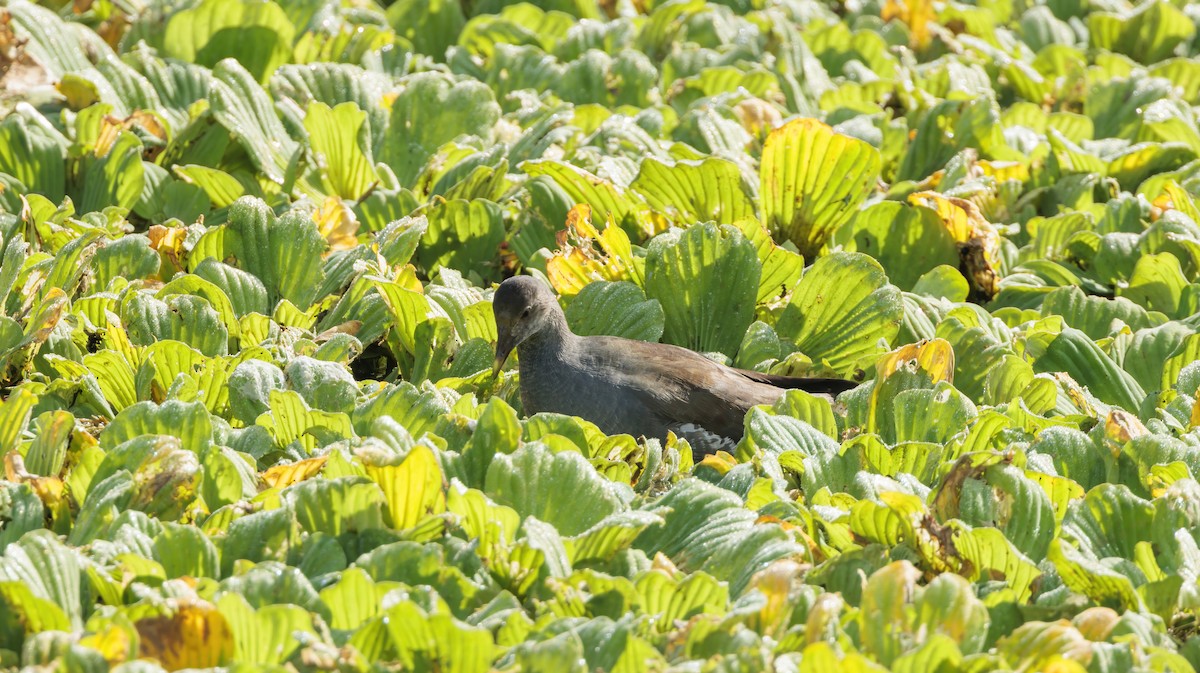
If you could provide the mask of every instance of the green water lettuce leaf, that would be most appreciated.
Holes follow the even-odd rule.
[[[371,155],[366,114],[353,102],[342,103],[332,108],[320,102],[311,102],[307,108],[304,121],[317,167],[320,182],[327,194],[336,195],[346,199],[357,200],[377,182]]]
[[[873,191],[880,171],[879,151],[863,141],[834,132],[831,128],[814,119],[798,119],[773,131],[765,143],[760,170],[760,206],[763,220],[772,231],[794,243],[805,256],[812,257],[839,227],[846,222]]]
[[[217,607],[227,624],[235,645],[234,656],[244,660],[255,661],[270,665],[280,664],[301,646],[293,634],[300,633],[314,634],[312,617],[309,612],[295,605],[267,605],[256,610],[238,593],[229,592],[224,594],[216,603]]]
[[[0,171],[12,176],[28,189],[57,202],[64,196],[66,185],[65,159],[67,147],[66,139],[36,123],[32,123],[22,115],[7,115],[0,125],[0,140]]]
[[[725,160],[710,158],[700,162],[679,162],[671,166],[649,156],[642,163],[637,177],[631,186],[652,208],[669,218],[678,226],[687,226],[694,223],[712,221],[721,224],[732,224],[741,219],[754,216],[754,205],[744,188],[742,174],[737,165]]]
[[[291,183],[295,178],[295,163],[298,159],[300,146],[288,133],[278,115],[267,92],[261,88],[254,75],[233,59],[223,59],[213,67],[212,113],[217,120],[241,146],[253,161],[256,168],[273,181],[280,184]],[[209,4],[220,4],[225,0],[213,0]]]
[[[235,59],[258,81],[263,82],[281,65],[290,59],[295,28],[284,11],[276,4],[239,0],[205,0],[197,5],[171,15],[157,44],[167,55],[184,61],[212,67],[225,58]]]
[[[499,504],[510,506],[523,516],[535,516],[567,536],[583,533],[605,517],[623,508],[622,500],[614,485],[596,474],[587,461],[578,453],[566,452],[554,454],[543,444],[533,441],[510,455],[498,454],[488,468],[484,492]],[[556,497],[560,489],[566,489],[580,495],[571,507],[563,507]]]
[[[1039,341],[1045,342],[1045,349],[1033,362],[1035,370],[1045,372],[1066,372],[1080,384],[1085,386],[1102,401],[1128,409],[1137,409],[1146,393],[1133,377],[1122,369],[1086,335],[1074,328],[1065,328],[1057,335],[1039,336]]]
[[[846,241],[842,249],[865,253],[877,259],[888,274],[889,280],[902,289],[913,289],[919,279],[942,264],[957,268],[959,257],[954,238],[943,224],[936,212],[928,208],[889,201],[873,205],[860,211],[838,231],[837,239]]]
[[[703,352],[718,351],[732,357],[737,352],[746,327],[752,322],[759,283],[760,265],[754,246],[736,228],[706,223],[692,226],[680,232],[667,234],[654,239],[647,253],[645,285],[648,298],[659,300],[665,314],[664,341]]]
[[[400,36],[407,38],[417,51],[439,59],[444,57],[448,47],[456,43],[458,34],[463,28],[465,21],[462,8],[456,3],[449,0],[434,0],[430,2],[424,2],[420,0],[401,0],[388,7],[387,19]]]
[[[573,332],[580,335],[603,335],[618,336],[646,341],[657,341],[664,335],[665,315],[662,305],[658,300],[648,299],[640,287],[627,281],[612,282],[598,281],[589,284],[571,300],[566,309],[566,317]]]
[[[755,514],[740,507],[740,499],[728,491],[691,478],[681,483],[656,503],[659,507],[670,508],[662,526],[651,526],[638,537],[633,546],[649,554],[662,553],[683,569],[703,569],[718,579],[729,582],[731,595],[738,596],[746,586],[753,574],[775,560],[795,553],[794,542],[780,529],[772,525],[754,526]],[[705,541],[718,538],[725,540],[722,545],[711,545]]]
[[[637,226],[636,213],[639,205],[635,198],[619,186],[578,167],[552,160],[542,160],[523,163],[520,168],[531,176],[547,176],[557,184],[575,204],[586,204],[591,210],[592,216],[599,222],[605,222],[611,219],[627,231],[635,230]]]
[[[800,351],[817,362],[824,360],[837,371],[847,372],[866,363],[885,350],[898,334],[903,311],[899,289],[887,283],[886,274],[876,261],[860,253],[834,253],[819,259],[806,271],[777,324],[780,335],[795,342]]]
[[[461,198],[450,201],[443,201],[425,212],[428,224],[416,253],[417,259],[430,274],[443,267],[473,271],[483,277],[495,276],[498,250],[504,238],[504,227],[499,206],[493,202],[482,200],[466,201]]]
[[[1160,2],[1151,2],[1123,14],[1096,11],[1088,16],[1089,42],[1094,46],[1122,53],[1139,59],[1144,63],[1153,63],[1168,57],[1180,43],[1189,40],[1196,32],[1194,23],[1187,20],[1186,15],[1172,4]]]
[[[296,306],[306,308],[316,299],[315,292],[322,278],[321,260],[327,244],[311,217],[298,210],[291,210],[279,218],[259,199],[244,197],[232,206],[224,240],[224,254],[236,260],[239,268],[257,277],[267,288],[273,299],[286,299]]]
[[[490,90],[479,82],[466,81],[457,83],[440,74],[429,72],[411,76],[404,81],[404,87],[393,103],[387,134],[378,153],[379,158],[391,168],[401,186],[412,186],[426,163],[441,146],[461,136],[473,136],[489,142],[501,112]]]
[[[0,560],[0,580],[7,588],[9,583],[24,585],[28,592],[11,587],[3,591],[5,602],[17,603],[17,609],[45,628],[50,628],[56,624],[60,627],[81,628],[85,614],[85,599],[91,600],[90,588],[84,575],[86,561],[78,552],[62,543],[50,531],[40,530],[29,533],[16,542],[7,546]],[[56,611],[31,598],[47,601],[60,610]]]

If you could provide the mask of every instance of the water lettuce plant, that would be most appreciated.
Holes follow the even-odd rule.
[[[1196,671],[1200,666],[1200,124],[1200,4],[1182,1],[1108,2],[722,0],[504,0],[73,2],[10,0],[0,15],[0,669],[134,672],[223,667],[233,670],[592,671]],[[676,343],[759,372],[844,376],[860,383],[833,402],[797,391],[750,412],[737,450],[702,456],[681,439],[606,436],[582,418],[521,412],[515,370],[491,377],[493,283],[515,272],[540,275],[558,291],[574,331]]]

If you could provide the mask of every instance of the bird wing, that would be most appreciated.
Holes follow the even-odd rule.
[[[585,351],[595,360],[593,366],[612,372],[614,381],[656,417],[663,427],[685,433],[690,425],[696,430],[735,439],[742,437],[744,416],[752,406],[776,401],[783,391],[754,373],[723,366],[695,352],[676,346],[612,337],[588,337]]]

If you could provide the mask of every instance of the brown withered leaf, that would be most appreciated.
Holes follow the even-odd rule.
[[[1132,439],[1150,434],[1148,430],[1136,416],[1120,409],[1112,409],[1105,419],[1105,439],[1113,449],[1118,450]]]
[[[0,90],[7,96],[20,96],[34,89],[48,86],[53,83],[53,77],[26,49],[28,40],[17,36],[12,27],[12,15],[5,9],[0,9]]]
[[[140,637],[139,657],[157,660],[164,668],[170,671],[193,668],[210,668],[227,664],[233,657],[235,644],[233,632],[225,618],[213,605],[204,601],[182,601],[169,616],[152,617],[138,620],[135,625]]]
[[[26,341],[35,344],[41,344],[46,340],[62,318],[70,302],[65,292],[60,288],[55,287],[50,289],[36,306],[26,326]]]
[[[1011,461],[1013,456],[1007,453],[985,453],[979,452],[961,456],[943,477],[930,502],[932,512],[942,521],[958,518],[962,488],[967,480],[981,477],[990,467]]]
[[[325,330],[314,337],[314,340],[319,343],[323,343],[338,334],[347,334],[352,336],[357,335],[362,326],[362,322],[358,320],[349,320]]]
[[[927,207],[935,211],[957,245],[960,258],[960,270],[970,283],[973,300],[982,302],[992,299],[999,291],[1000,234],[996,228],[984,218],[977,205],[971,201],[931,191],[922,191],[910,195],[908,199],[910,203]]]
[[[65,510],[68,504],[65,484],[58,477],[34,475],[28,472],[21,456],[17,451],[10,451],[4,457],[4,474],[7,481],[26,484],[31,487],[41,500],[49,512],[57,514]]]

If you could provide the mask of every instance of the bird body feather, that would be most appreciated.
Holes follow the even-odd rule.
[[[744,415],[755,405],[775,403],[790,387],[818,393],[833,393],[853,387],[853,383],[836,379],[808,379],[774,376],[728,367],[682,347],[613,337],[581,337],[568,333],[547,348],[534,338],[518,348],[522,400],[526,413],[553,412],[579,416],[593,422],[605,433],[663,438],[670,431],[710,447],[714,442],[727,449],[742,438]]]
[[[593,423],[606,433],[663,438],[670,432],[683,436],[703,453],[732,448],[743,436],[744,416],[755,405],[775,403],[790,387],[820,394],[835,394],[856,385],[840,379],[812,379],[771,375],[725,366],[687,348],[610,336],[578,336],[571,331],[560,306],[548,288],[529,277],[516,277],[503,282],[492,301],[499,333],[496,366],[498,370],[513,347],[517,349],[522,403],[527,414],[550,412],[579,416]]]

